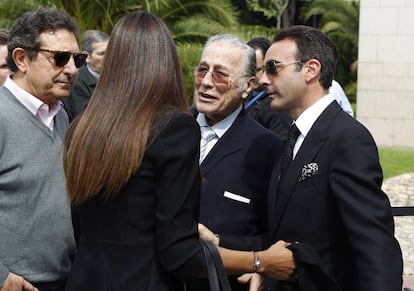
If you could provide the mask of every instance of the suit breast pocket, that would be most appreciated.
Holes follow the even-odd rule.
[[[228,191],[224,191],[224,192],[223,196],[228,199],[240,202],[240,203],[249,204],[250,204],[251,201],[252,200],[244,195],[242,195],[234,193]]]
[[[215,211],[218,215],[214,218],[218,229],[222,229],[222,233],[238,235],[254,235],[257,231],[256,218],[254,210],[252,197],[245,194],[237,193],[234,191],[224,191],[222,195],[221,201],[216,207]]]

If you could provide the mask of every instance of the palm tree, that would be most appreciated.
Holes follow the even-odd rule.
[[[0,0],[0,17],[3,27],[8,28],[14,20],[25,11],[34,9],[39,6],[47,6],[65,10],[75,18],[82,32],[88,29],[98,29],[110,33],[114,25],[123,15],[136,10],[143,10],[155,14],[166,22],[179,49],[180,58],[186,83],[187,92],[191,97],[192,77],[192,68],[197,62],[201,52],[201,45],[209,36],[219,33],[227,32],[238,28],[238,16],[230,0],[114,0],[96,0],[92,1],[78,0]]]
[[[301,12],[301,16],[304,21],[308,21],[313,17],[318,18],[318,28],[330,36],[334,40],[338,47],[339,53],[339,61],[336,75],[336,79],[343,85],[350,101],[355,102],[356,96],[356,73],[358,49],[359,19],[359,1],[354,0],[350,1],[342,0],[311,0],[304,7]]]
[[[301,14],[304,21],[308,21],[311,17],[320,16],[319,23],[319,28],[324,32],[328,34],[336,34],[349,41],[354,45],[358,45],[359,15],[359,1],[331,0],[312,0],[304,8]]]

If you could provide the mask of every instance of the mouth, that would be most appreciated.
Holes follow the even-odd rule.
[[[269,92],[268,91],[267,96],[272,99],[280,97],[278,96],[280,95],[276,92]]]
[[[69,89],[71,88],[72,84],[71,82],[58,81],[57,84],[64,89],[70,90]]]
[[[216,100],[217,98],[211,95],[201,92],[199,92],[198,95],[200,101],[207,101]]]

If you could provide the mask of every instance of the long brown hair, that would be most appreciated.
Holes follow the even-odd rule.
[[[119,20],[113,29],[107,49],[101,74],[89,103],[84,113],[70,125],[66,136],[64,146],[64,164],[70,201],[74,204],[84,201],[100,193],[105,197],[114,197],[140,165],[150,139],[160,128],[153,128],[166,123],[159,120],[169,118],[160,112],[172,111],[188,111],[188,106],[184,93],[181,71],[174,43],[166,26],[158,17],[146,12],[139,11],[128,15]]]

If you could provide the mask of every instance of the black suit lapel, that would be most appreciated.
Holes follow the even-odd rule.
[[[339,106],[336,102],[332,102],[322,113],[315,122],[302,144],[294,160],[292,161],[282,184],[279,184],[280,162],[277,168],[279,169],[274,172],[274,175],[272,181],[274,181],[270,187],[269,200],[273,209],[269,209],[271,214],[270,218],[273,219],[269,222],[269,226],[272,227],[271,234],[272,238],[275,234],[278,227],[282,220],[288,204],[293,194],[295,188],[301,176],[303,166],[313,162],[325,143],[329,137],[328,133],[328,129],[332,124],[333,120],[341,110]]]
[[[220,138],[208,154],[203,161],[200,166],[201,172],[205,175],[219,162],[224,158],[229,155],[242,149],[243,145],[243,141],[245,124],[247,116],[243,110],[242,110],[226,133]]]

